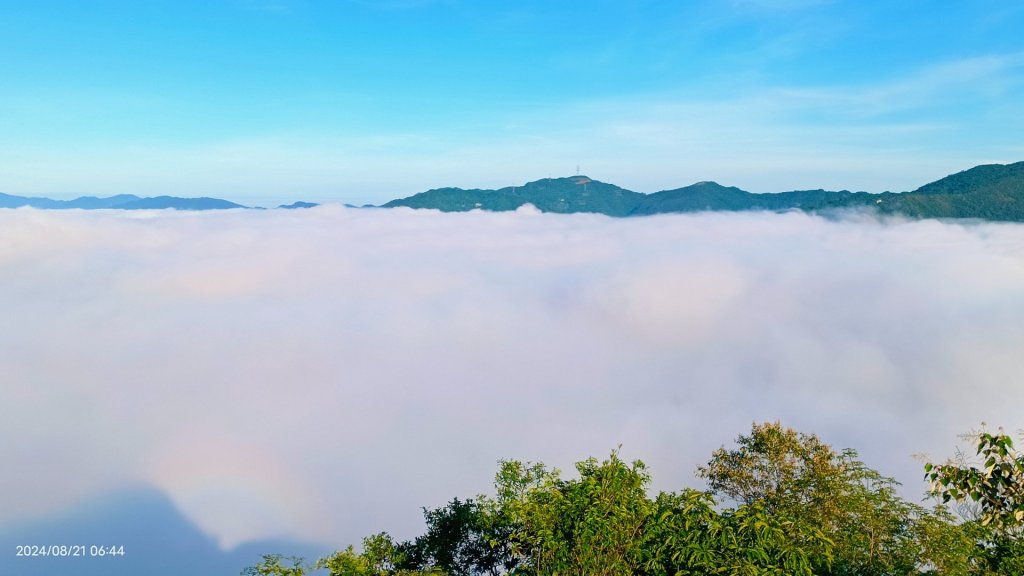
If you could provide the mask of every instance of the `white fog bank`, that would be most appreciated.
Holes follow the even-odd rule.
[[[53,512],[100,491],[139,482],[154,483],[225,546],[256,537],[286,535],[345,545],[380,529],[408,538],[420,528],[420,508],[489,490],[498,458],[537,459],[562,468],[622,445],[624,457],[648,461],[659,490],[699,485],[693,469],[756,421],[779,419],[841,447],[857,447],[866,463],[903,481],[909,496],[923,493],[921,465],[911,454],[951,455],[958,434],[985,422],[1014,431],[1024,423],[1024,225],[824,219],[801,214],[713,214],[614,219],[593,215],[365,210],[326,206],[310,210],[164,213],[0,210],[0,392],[0,525]]]

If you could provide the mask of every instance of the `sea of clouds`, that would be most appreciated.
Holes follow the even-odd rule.
[[[919,453],[951,456],[959,434],[986,422],[1014,431],[1024,425],[1024,225],[885,220],[854,214],[831,219],[802,214],[724,213],[616,219],[595,215],[549,215],[527,208],[511,213],[354,209],[326,206],[302,211],[153,212],[0,210],[0,393],[0,527],[55,513],[104,491],[140,484],[156,486],[225,547],[254,538],[284,535],[342,546],[379,530],[410,538],[421,528],[421,508],[490,490],[498,459],[538,460],[566,469],[587,456],[602,457],[621,444],[624,457],[649,463],[658,490],[700,486],[693,469],[757,421],[778,420],[842,447],[855,447],[868,464],[900,479],[909,498],[924,494]]]

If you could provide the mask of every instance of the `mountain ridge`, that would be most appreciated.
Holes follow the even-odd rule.
[[[877,193],[825,190],[821,189],[763,193],[752,193],[733,186],[724,186],[714,181],[704,181],[678,188],[644,194],[595,180],[584,175],[536,180],[517,187],[484,189],[438,188],[382,204],[385,208],[403,207],[436,209],[449,212],[478,209],[496,211],[514,210],[528,203],[542,211],[559,213],[592,212],[619,217],[709,211],[778,211],[797,210],[816,212],[847,208],[870,208],[884,214],[898,214],[920,218],[976,218],[999,221],[1024,221],[1024,161],[1015,163],[980,165],[945,177],[908,192],[887,192]]]
[[[386,208],[402,207],[457,212],[474,210],[511,211],[530,203],[542,212],[563,213],[596,213],[617,217],[710,211],[790,211],[822,212],[845,208],[868,208],[882,214],[898,214],[914,218],[970,218],[987,220],[1024,222],[1024,165],[1024,161],[1008,164],[984,164],[946,176],[908,192],[871,193],[817,189],[762,193],[751,193],[734,186],[725,186],[713,181],[702,181],[687,186],[650,193],[640,193],[582,175],[534,180],[521,185],[492,189],[437,188],[389,201],[380,206]],[[253,209],[230,201],[210,197],[186,198],[169,196],[143,197],[127,194],[105,197],[85,196],[70,200],[17,196],[0,193],[0,208],[34,207],[40,209],[166,209],[189,210]],[[276,209],[299,209],[316,207],[315,203],[298,201]]]
[[[86,210],[103,209],[141,210],[146,209],[211,210],[249,207],[226,200],[208,197],[188,198],[169,196],[141,197],[131,194],[121,194],[108,197],[83,196],[70,200],[58,200],[42,197],[32,197],[12,195],[0,193],[0,208],[12,208],[31,207],[39,209],[82,209]]]

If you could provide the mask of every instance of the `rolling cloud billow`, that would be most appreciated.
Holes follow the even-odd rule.
[[[499,458],[537,459],[564,469],[585,456],[603,456],[621,443],[624,456],[650,463],[659,490],[699,485],[693,469],[755,421],[779,419],[841,447],[856,447],[868,464],[900,479],[908,496],[923,494],[922,470],[913,453],[950,456],[958,435],[984,421],[1013,430],[1023,426],[1024,387],[1024,229],[1022,225],[876,219],[856,214],[830,219],[805,214],[721,213],[614,219],[596,215],[552,215],[525,208],[510,213],[362,210],[324,206],[303,211],[230,211],[214,213],[0,210],[0,302],[5,316],[0,334],[0,464],[0,526],[9,531],[124,486],[152,485],[223,548],[263,538],[291,538],[342,546],[380,529],[411,538],[421,526],[420,508],[488,490]]]

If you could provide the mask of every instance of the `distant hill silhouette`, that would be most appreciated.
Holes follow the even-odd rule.
[[[159,197],[137,199],[112,207],[126,210],[159,209],[194,210],[213,210],[237,208],[245,208],[245,206],[225,200],[205,197],[195,198],[182,198],[167,196],[157,196]]]
[[[0,528],[0,547],[5,551],[0,557],[0,574],[15,576],[49,576],[59,574],[79,576],[204,576],[237,575],[245,567],[255,564],[268,551],[311,558],[331,552],[321,546],[291,541],[271,540],[247,543],[229,551],[220,550],[213,538],[203,533],[177,510],[165,495],[153,488],[139,487],[114,492],[101,496],[66,513],[45,519]],[[15,557],[16,545],[62,545],[124,545],[125,556],[90,557],[87,550],[85,557]]]
[[[283,204],[278,206],[279,209],[295,209],[312,208],[320,205],[315,203],[300,201],[296,201],[288,205]]]
[[[476,209],[498,211],[513,210],[528,203],[545,212],[594,212],[616,217],[686,212],[766,210],[771,211],[801,210],[813,212],[855,207],[868,207],[881,213],[931,218],[974,218],[1009,221],[1024,221],[1024,162],[1006,165],[983,165],[949,176],[910,192],[873,194],[865,192],[806,190],[771,193],[751,193],[735,187],[726,187],[714,182],[700,182],[689,186],[648,194],[634,192],[584,176],[538,180],[518,187],[507,187],[495,190],[448,188],[436,189],[386,203],[384,207],[430,208],[445,211],[464,211]]]
[[[55,200],[47,198],[14,196],[0,193],[0,208],[17,208],[26,206],[42,209],[153,209],[202,210],[245,208],[246,206],[225,200],[213,198],[185,198],[166,196],[147,198],[124,194],[103,198],[87,196],[69,200]]]
[[[978,166],[946,177],[909,192],[877,194],[851,191],[802,190],[773,193],[753,193],[714,182],[700,182],[684,187],[647,194],[632,191],[582,175],[543,179],[498,189],[464,189],[452,187],[434,189],[382,204],[384,208],[407,207],[455,212],[475,210],[510,211],[529,203],[543,212],[562,213],[596,213],[618,217],[708,211],[778,211],[797,210],[817,212],[846,208],[869,208],[882,214],[898,214],[918,218],[969,218],[999,221],[1024,221],[1024,161],[1006,165],[996,164]],[[247,207],[230,201],[214,198],[183,198],[167,196],[144,198],[132,195],[118,195],[105,198],[83,197],[72,200],[58,200],[0,194],[0,208],[33,207],[43,209],[147,209],[212,210]],[[315,203],[298,201],[291,204],[281,205],[277,209],[313,208]]]

